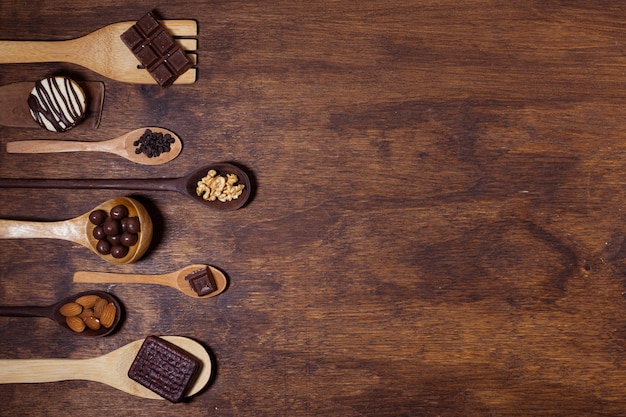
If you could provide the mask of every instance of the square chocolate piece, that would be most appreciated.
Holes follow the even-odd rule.
[[[189,283],[192,289],[200,296],[207,295],[217,290],[217,286],[215,280],[211,271],[208,265],[207,267],[194,272],[186,276],[185,278]]]
[[[193,64],[182,49],[168,33],[155,16],[150,11],[119,37],[162,88],[171,85],[176,79],[190,68]]]
[[[147,37],[160,29],[160,24],[158,20],[151,11],[139,19],[135,26]]]
[[[144,341],[128,372],[128,377],[168,400],[175,403],[181,401],[195,379],[202,364],[198,359],[176,345],[156,336],[148,336]]]

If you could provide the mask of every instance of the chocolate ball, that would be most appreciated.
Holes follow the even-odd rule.
[[[118,205],[111,208],[110,213],[110,217],[116,220],[120,220],[128,216],[129,213],[127,207],[123,205]]]
[[[140,232],[140,222],[138,217],[128,217],[125,222],[124,231],[126,232],[133,233],[137,234],[136,233]]]
[[[120,259],[118,258],[122,258],[128,254],[129,250],[128,248],[122,245],[116,245],[111,247],[111,255],[115,258]]]
[[[138,240],[138,235],[133,233],[127,232],[126,232],[121,235],[120,239],[120,243],[126,247],[130,247],[136,244]]]
[[[103,226],[104,231],[107,236],[113,236],[121,233],[121,226],[119,222],[118,221],[111,218],[107,218],[104,223]]]
[[[93,237],[98,240],[101,240],[106,238],[106,235],[102,226],[98,226],[93,229]]]
[[[119,245],[121,244],[121,236],[123,235],[118,234],[116,235],[107,236],[106,239],[110,242],[112,246]]]
[[[89,221],[93,224],[97,226],[100,225],[106,220],[107,216],[106,212],[103,210],[96,210],[92,212],[91,212],[89,216]]]
[[[96,246],[96,249],[100,254],[107,255],[111,253],[111,245],[107,240],[103,239],[104,240],[99,240]]]

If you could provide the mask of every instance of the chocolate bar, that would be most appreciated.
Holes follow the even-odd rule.
[[[191,67],[192,63],[180,47],[150,11],[120,36],[125,45],[132,51],[135,56],[162,88],[170,85],[181,75]]]
[[[211,271],[208,265],[207,267],[194,272],[186,276],[185,278],[188,282],[193,290],[200,296],[207,295],[217,290],[217,286],[215,280]]]
[[[183,400],[185,394],[192,384],[202,364],[198,359],[176,345],[156,336],[148,336],[144,341],[128,372],[128,377],[156,393],[167,400],[175,403]]]

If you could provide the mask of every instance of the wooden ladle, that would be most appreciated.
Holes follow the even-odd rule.
[[[106,189],[129,190],[158,191],[176,191],[190,198],[201,205],[219,210],[227,211],[239,209],[245,204],[251,195],[251,182],[245,171],[234,164],[226,163],[216,163],[201,168],[189,173],[185,177],[175,178],[131,179],[127,178],[119,179],[0,179],[0,188],[40,188],[47,189],[51,188],[64,189]],[[236,174],[244,188],[242,194],[236,199],[227,202],[205,200],[196,193],[197,183],[212,169],[221,175]]]
[[[167,129],[156,127],[146,127],[137,129],[115,138],[98,142],[80,141],[46,140],[32,140],[8,142],[6,146],[7,153],[52,153],[88,151],[112,153],[127,159],[133,162],[146,165],[154,165],[163,164],[172,160],[180,154],[182,147],[182,143],[179,137],[173,132]],[[175,141],[170,145],[170,151],[161,153],[159,156],[149,157],[144,153],[136,153],[137,146],[133,144],[145,133],[147,129],[154,133],[170,134]]]
[[[0,359],[0,383],[36,383],[53,382],[69,380],[85,380],[99,382],[136,396],[153,399],[164,399],[159,395],[131,379],[127,375],[131,365],[140,349],[144,339],[139,339],[104,355],[97,357],[85,359]],[[189,338],[178,336],[159,336],[180,347],[194,356],[202,362],[202,366],[198,376],[187,392],[186,397],[194,396],[207,385],[212,375],[212,365],[210,356],[206,349],[199,343]]]
[[[86,291],[65,298],[58,302],[48,306],[0,306],[0,316],[9,317],[46,317],[55,321],[74,334],[86,336],[104,336],[113,332],[118,326],[122,317],[122,307],[118,300],[111,294],[101,291]],[[78,333],[71,330],[66,322],[66,318],[60,312],[61,307],[68,303],[74,302],[80,297],[85,295],[96,295],[114,304],[116,308],[116,315],[112,325],[107,328],[103,326],[96,330],[86,327],[84,331]]]
[[[88,283],[111,283],[134,284],[152,284],[168,286],[179,290],[188,296],[196,298],[208,298],[213,297],[223,292],[227,285],[227,278],[223,273],[214,267],[200,264],[196,264],[187,266],[177,271],[165,274],[153,274],[149,275],[137,274],[127,274],[102,272],[80,271],[75,272],[73,278],[73,282]],[[214,277],[217,290],[204,296],[199,296],[185,279],[191,273],[208,267]]]
[[[83,245],[102,258],[113,264],[126,264],[134,262],[143,256],[149,247],[152,239],[153,229],[151,218],[143,205],[134,199],[126,197],[117,197],[105,202],[86,213],[75,218],[63,221],[43,222],[12,220],[0,219],[0,239],[29,238],[42,238],[68,240]],[[89,221],[89,215],[92,211],[101,209],[108,213],[110,209],[118,205],[126,206],[130,217],[138,217],[141,229],[138,234],[138,240],[136,244],[130,247],[128,253],[123,258],[115,258],[110,255],[104,255],[98,252],[96,246],[98,242],[92,233],[94,225]]]

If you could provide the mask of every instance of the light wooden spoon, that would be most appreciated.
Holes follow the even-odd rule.
[[[139,339],[102,356],[86,359],[0,359],[0,383],[39,383],[72,380],[85,380],[99,382],[136,396],[154,399],[163,399],[161,396],[129,378],[127,374],[133,361],[140,349],[144,339]],[[175,344],[194,356],[202,362],[202,367],[198,376],[188,391],[186,397],[196,394],[205,387],[211,378],[212,366],[210,355],[201,344],[189,338],[178,336],[159,336],[164,339]]]
[[[153,227],[151,219],[147,211],[142,204],[135,200],[127,197],[117,197],[105,202],[86,213],[75,218],[63,221],[43,222],[12,220],[0,219],[0,239],[29,238],[42,238],[68,240],[83,245],[102,258],[113,264],[126,264],[134,262],[143,256],[149,247],[152,239]],[[128,208],[129,216],[138,217],[141,229],[138,234],[138,240],[136,244],[130,247],[127,255],[122,258],[115,258],[110,255],[103,255],[97,251],[96,246],[98,242],[92,233],[94,226],[89,220],[90,213],[95,210],[101,209],[108,213],[112,207],[124,204]]]
[[[47,140],[32,140],[8,142],[6,146],[7,153],[50,153],[73,152],[87,151],[100,152],[106,152],[115,154],[133,162],[146,165],[156,165],[165,163],[171,161],[181,153],[182,145],[180,138],[173,132],[167,129],[156,127],[145,127],[137,129],[115,138],[99,142],[79,141]],[[149,157],[144,153],[136,153],[137,146],[133,143],[142,136],[148,128],[154,133],[170,134],[175,140],[171,145],[169,152],[165,152],[156,157]]]
[[[223,292],[227,285],[227,279],[224,273],[213,267],[201,264],[195,264],[167,274],[154,274],[150,275],[136,274],[126,274],[101,272],[79,271],[75,272],[73,276],[73,281],[83,283],[108,283],[137,284],[154,284],[168,286],[179,290],[188,296],[196,298],[208,298],[213,297]],[[208,267],[211,271],[216,283],[217,290],[209,294],[203,296],[199,296],[185,279],[191,273]]]
[[[64,40],[40,41],[14,41],[0,40],[0,63],[25,63],[66,62],[80,65],[111,79],[123,82],[139,84],[158,84],[147,71],[140,67],[137,59],[126,45],[121,41],[120,36],[137,22],[135,21],[127,21],[110,24],[79,38]],[[188,55],[197,49],[197,39],[188,37],[196,37],[198,33],[198,23],[194,20],[160,20],[168,32],[173,36]],[[193,84],[197,78],[197,68],[191,68],[179,77],[173,84]],[[190,39],[177,39],[181,37]]]

